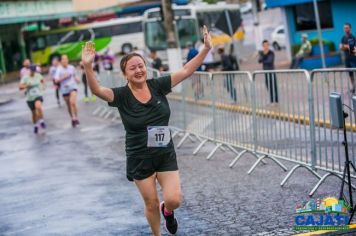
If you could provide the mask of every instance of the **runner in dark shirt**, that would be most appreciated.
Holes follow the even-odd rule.
[[[173,211],[181,204],[181,192],[180,181],[175,152],[168,125],[170,110],[166,96],[172,88],[187,78],[199,67],[212,46],[211,37],[204,25],[204,49],[181,69],[167,76],[152,80],[147,80],[147,72],[144,58],[140,54],[134,53],[125,55],[120,62],[121,69],[128,82],[127,86],[111,89],[99,85],[95,78],[92,65],[95,55],[95,48],[92,42],[87,42],[82,53],[82,58],[89,85],[93,93],[104,100],[109,102],[109,105],[117,107],[121,115],[126,132],[127,172],[128,179],[134,181],[145,203],[145,214],[154,235],[160,235],[160,210],[166,222],[166,229],[172,234],[176,233],[178,224]],[[159,198],[156,187],[156,179],[161,187],[164,201],[159,205]]]

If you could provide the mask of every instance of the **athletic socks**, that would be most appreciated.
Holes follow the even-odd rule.
[[[164,216],[169,216],[173,214],[173,211],[170,212],[166,210],[168,209],[164,208]]]

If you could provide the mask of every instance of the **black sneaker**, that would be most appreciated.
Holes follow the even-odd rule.
[[[172,214],[168,216],[165,216],[164,213],[164,201],[162,201],[160,205],[160,209],[163,216],[166,222],[165,223],[166,230],[171,234],[174,235],[177,231],[178,227],[178,223],[175,217],[174,216],[174,212],[172,212]]]
[[[40,125],[42,129],[46,129],[46,125],[44,121],[40,123]]]

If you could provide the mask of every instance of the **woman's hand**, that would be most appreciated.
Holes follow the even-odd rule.
[[[86,42],[85,47],[83,44],[82,51],[82,61],[84,66],[91,66],[94,60],[96,54],[95,47],[93,42]]]
[[[205,48],[210,49],[213,47],[212,42],[211,36],[209,32],[208,31],[207,27],[204,24],[203,29],[203,35]]]

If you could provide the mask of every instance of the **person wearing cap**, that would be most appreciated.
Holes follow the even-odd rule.
[[[299,68],[300,63],[302,62],[304,58],[310,55],[312,47],[310,42],[308,39],[308,35],[304,33],[303,35],[302,33],[302,43],[300,48],[296,55],[294,57],[291,64],[290,69],[295,69]]]
[[[34,133],[37,134],[40,128],[45,129],[46,125],[43,118],[43,111],[42,107],[43,97],[43,91],[45,87],[45,83],[43,78],[41,74],[37,72],[37,65],[29,65],[29,71],[30,71],[29,75],[24,75],[21,79],[19,86],[19,90],[25,90],[25,94],[28,106],[32,113],[32,119],[34,126]]]

